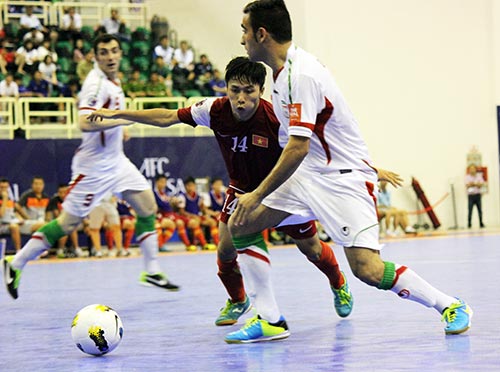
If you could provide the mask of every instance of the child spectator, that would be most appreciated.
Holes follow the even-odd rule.
[[[21,248],[21,237],[19,224],[22,223],[22,218],[19,214],[15,212],[15,204],[9,195],[9,180],[5,178],[0,178],[0,235],[10,234],[13,243],[17,253]]]

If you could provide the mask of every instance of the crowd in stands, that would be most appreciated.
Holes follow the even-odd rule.
[[[120,66],[122,85],[127,96],[131,97],[212,96],[225,96],[225,82],[220,71],[214,68],[207,55],[203,54],[197,57],[188,42],[184,40],[180,42],[177,48],[171,45],[167,30],[156,28],[158,17],[153,18],[151,25],[154,32],[144,27],[139,27],[132,31],[121,18],[118,9],[112,9],[110,16],[94,27],[82,24],[82,19],[73,6],[67,8],[58,26],[50,25],[43,25],[34,12],[33,5],[20,8],[23,13],[18,24],[13,21],[5,25],[4,29],[0,31],[0,97],[75,97],[86,76],[94,66],[93,38],[101,33],[110,33],[118,36],[122,42],[123,58]],[[166,33],[159,35],[158,31]]]

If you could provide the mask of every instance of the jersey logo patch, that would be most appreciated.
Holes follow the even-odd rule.
[[[195,104],[195,107],[199,107],[203,105],[205,103],[206,99],[204,99],[200,101]]]
[[[97,102],[97,97],[95,96],[93,97],[91,97],[88,102],[88,104],[91,108],[92,107],[96,106]]]
[[[298,123],[301,122],[301,104],[289,104],[288,107],[290,125],[293,125]]]
[[[255,135],[252,135],[252,144],[259,147],[268,148],[268,138],[266,137],[261,136],[257,135],[253,134]]]

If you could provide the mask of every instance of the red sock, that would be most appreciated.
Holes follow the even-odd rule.
[[[175,230],[173,229],[167,229],[163,232],[162,236],[163,234],[164,243],[168,242],[171,238]]]
[[[321,255],[318,261],[310,261],[321,271],[328,277],[330,284],[333,288],[338,289],[344,284],[344,279],[340,271],[338,263],[331,247],[326,243],[321,241],[322,249]]]
[[[269,229],[264,229],[266,230],[262,231],[263,238],[266,244],[267,245],[271,244],[269,242]]]
[[[178,233],[179,237],[183,243],[184,243],[186,247],[190,246],[191,244],[187,235],[187,233],[185,227],[179,227],[178,229]]]
[[[214,244],[218,245],[220,240],[219,237],[219,231],[217,227],[215,226],[210,228],[210,234],[214,243]]]
[[[106,230],[105,233],[105,238],[108,249],[112,250],[114,241],[113,239],[113,235],[111,231],[110,230]]]
[[[135,232],[135,229],[129,229],[125,231],[124,248],[127,249],[129,248],[133,237]]]
[[[196,239],[198,239],[198,240],[201,245],[201,246],[205,246],[207,243],[207,242],[203,233],[202,229],[199,227],[193,229],[193,234]]]
[[[240,302],[244,302],[246,296],[242,277],[236,258],[231,261],[222,262],[218,258],[217,263],[219,270],[217,274],[225,287],[230,299],[233,303]]]
[[[158,239],[158,244],[159,248],[161,248],[165,242],[164,239],[161,228],[156,228]]]

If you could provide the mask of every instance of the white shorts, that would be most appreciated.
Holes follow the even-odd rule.
[[[374,191],[377,175],[359,171],[353,171],[346,173],[334,172],[326,174],[322,174],[299,168],[284,184],[264,199],[263,204],[271,208],[302,216],[307,220],[316,219],[322,224],[326,232],[335,243],[347,247],[362,247],[378,250],[382,247],[379,243],[379,232]]]
[[[111,193],[116,194],[128,190],[140,191],[147,190],[151,188],[150,184],[130,160],[126,156],[118,159],[116,166],[110,171],[105,172],[93,171],[86,174],[81,174],[73,171],[72,180],[70,184],[69,191],[62,205],[63,209],[74,216],[85,217],[97,206],[104,197]]]
[[[102,202],[94,208],[88,215],[89,221],[89,227],[92,229],[100,229],[105,221],[111,226],[114,225],[120,225],[120,219],[117,208],[113,203],[107,202]]]

